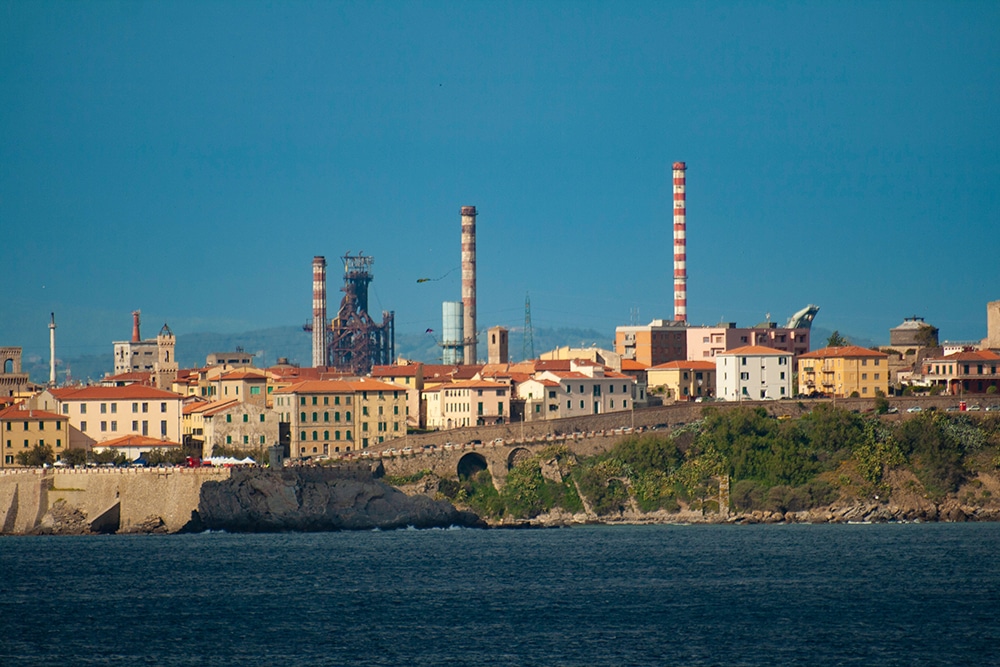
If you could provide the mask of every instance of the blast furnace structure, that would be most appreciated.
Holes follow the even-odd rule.
[[[336,317],[328,325],[325,320],[327,309],[325,277],[325,258],[319,255],[313,259],[313,320],[305,325],[304,330],[313,332],[313,366],[324,365],[337,371],[357,376],[367,375],[374,365],[390,365],[394,358],[394,311],[383,311],[381,324],[376,323],[368,311],[368,287],[373,278],[372,269],[374,258],[363,254],[353,255],[349,253],[342,257],[344,264],[344,284],[341,290],[344,294]],[[317,335],[317,328],[321,328],[321,334]]]

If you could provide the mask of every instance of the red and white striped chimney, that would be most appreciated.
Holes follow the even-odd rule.
[[[477,212],[475,206],[462,206],[461,211],[461,256],[463,317],[463,333],[464,363],[469,365],[477,363],[476,295],[476,220]]]
[[[315,256],[313,260],[313,311],[312,332],[313,336],[312,345],[312,367],[327,366],[327,346],[326,327],[327,307],[326,284],[326,261],[324,256]]]
[[[685,162],[674,162],[673,167],[673,203],[674,228],[673,232],[674,246],[674,321],[687,322],[687,282],[686,259],[686,202],[685,198],[686,166]]]

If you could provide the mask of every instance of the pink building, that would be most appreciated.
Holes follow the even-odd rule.
[[[689,327],[686,332],[687,360],[709,360],[726,351],[745,346],[759,346],[787,352],[793,355],[793,364],[798,355],[807,353],[810,348],[810,329],[805,327],[792,329],[779,327],[775,324],[748,328],[737,328],[734,322],[710,327]]]

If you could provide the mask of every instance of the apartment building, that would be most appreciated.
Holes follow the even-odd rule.
[[[268,447],[277,443],[279,438],[279,419],[277,411],[267,408],[263,404],[234,400],[192,403],[184,407],[183,414],[185,436],[202,444],[203,458],[214,456],[218,448],[234,448],[257,454]]]
[[[473,379],[438,385],[422,392],[422,399],[426,406],[426,427],[433,429],[447,429],[468,426],[492,425],[505,423],[510,417],[511,390],[509,385],[487,380]]]
[[[995,387],[994,392],[1000,391],[1000,355],[990,350],[965,351],[954,354],[929,358],[923,361],[921,383],[925,386],[937,386],[943,388],[950,395],[982,394],[989,392],[991,387]]]
[[[792,353],[761,346],[744,346],[716,354],[716,399],[731,401],[754,400],[772,400],[792,396]]]
[[[828,347],[798,356],[797,364],[799,392],[804,394],[821,393],[829,396],[846,397],[856,394],[861,397],[870,397],[887,394],[890,380],[889,358],[886,353],[857,346],[842,346],[840,347]]]
[[[406,436],[406,391],[399,386],[367,378],[359,380],[309,380],[278,389],[273,394],[274,406],[280,421],[289,424],[291,456],[300,458],[363,450],[387,440]]]
[[[36,446],[50,446],[57,460],[61,460],[63,452],[69,448],[69,426],[67,417],[49,411],[28,409],[19,403],[0,411],[0,445],[3,453],[0,459],[0,468],[20,467],[17,463],[17,453],[28,452]]]
[[[659,388],[666,391],[668,396],[677,400],[694,400],[700,397],[714,397],[716,385],[716,361],[694,360],[692,361],[672,361],[647,369],[646,374],[648,389]]]
[[[518,399],[524,401],[524,412],[526,421],[572,417],[632,410],[636,399],[636,379],[630,376],[612,371],[600,365],[584,360],[571,360],[568,370],[537,370],[532,378],[518,383],[516,389]]]
[[[181,441],[181,396],[172,392],[143,385],[132,384],[124,386],[96,386],[47,389],[28,401],[31,407],[55,412],[69,419],[69,447],[90,449],[102,442],[130,434],[136,434],[174,442]]]

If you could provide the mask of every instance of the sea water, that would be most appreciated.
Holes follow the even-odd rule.
[[[1000,524],[907,524],[903,525],[597,526],[539,530],[446,530],[293,534],[204,534],[161,536],[26,537],[0,539],[0,665],[977,665],[1000,665]]]

